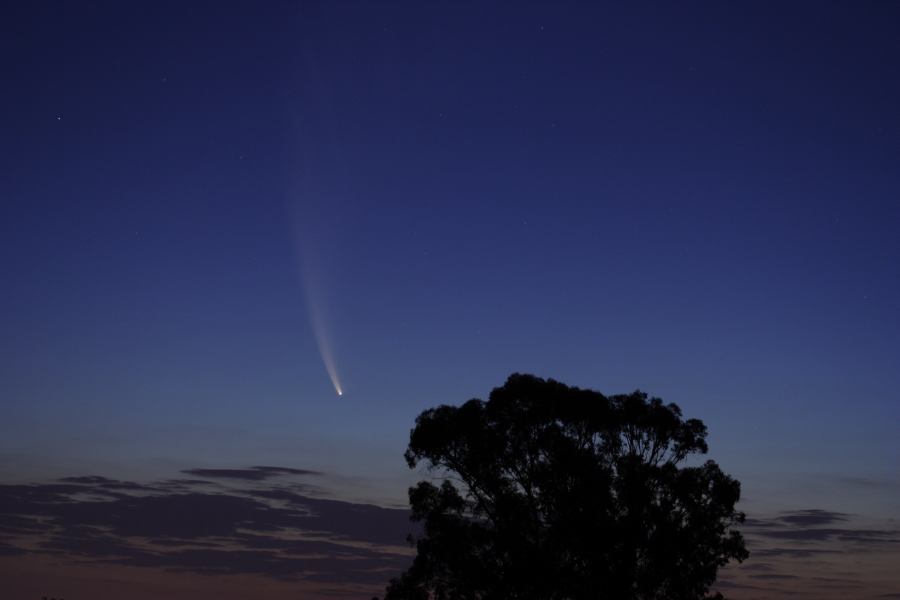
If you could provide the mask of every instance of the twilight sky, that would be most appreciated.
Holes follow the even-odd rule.
[[[900,5],[889,2],[518,3],[274,2],[16,2],[0,8],[0,554],[0,572],[13,573],[22,598],[54,594],[74,600],[105,597],[99,588],[146,599],[204,593],[230,598],[370,596],[405,564],[403,539],[386,534],[386,523],[405,523],[405,490],[414,479],[401,458],[414,417],[427,407],[485,396],[512,372],[527,372],[611,394],[642,388],[708,423],[712,458],[743,483],[752,559],[723,578],[732,598],[900,598],[900,536],[900,99]],[[198,512],[214,515],[204,529],[170,516]],[[299,542],[332,546],[286,547],[287,531]],[[337,397],[322,354],[345,392]]]

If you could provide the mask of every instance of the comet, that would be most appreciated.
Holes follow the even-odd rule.
[[[323,304],[307,273],[304,279],[304,286],[308,316],[321,359],[337,395],[343,397],[343,391],[334,355],[333,346],[326,325]]]
[[[323,365],[338,397],[343,396],[344,391],[341,383],[332,342],[328,327],[329,320],[327,316],[327,303],[323,300],[321,292],[322,287],[316,264],[311,257],[321,255],[317,252],[313,252],[313,246],[310,235],[304,235],[304,231],[310,228],[300,227],[304,220],[300,218],[299,211],[295,208],[295,238],[300,267],[300,279],[304,294],[307,313],[308,318]]]

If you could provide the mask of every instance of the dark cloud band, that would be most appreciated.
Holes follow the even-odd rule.
[[[184,474],[243,482],[242,487],[213,486],[201,479],[139,484],[94,475],[69,477],[54,483],[23,485],[0,485],[0,529],[4,534],[0,556],[39,554],[73,558],[97,563],[161,568],[176,572],[258,575],[280,580],[304,580],[333,584],[359,583],[380,586],[407,566],[410,559],[405,537],[414,530],[407,511],[303,495],[296,484],[279,487],[268,482],[275,477],[318,475],[317,471],[263,466],[246,469],[187,469]]]

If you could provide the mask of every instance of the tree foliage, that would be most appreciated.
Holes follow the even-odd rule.
[[[417,418],[405,456],[411,469],[423,463],[434,477],[409,489],[412,518],[423,524],[423,535],[412,540],[418,551],[410,568],[389,584],[384,600],[502,600],[521,599],[698,600],[707,597],[720,566],[748,557],[742,536],[732,526],[743,521],[743,514],[734,510],[740,494],[740,483],[722,472],[714,461],[682,465],[691,455],[707,453],[706,427],[699,419],[683,419],[679,407],[641,393],[611,396],[517,373],[490,394],[489,402],[473,399],[458,407],[443,405],[425,411]]]

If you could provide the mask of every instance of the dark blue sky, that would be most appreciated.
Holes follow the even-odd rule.
[[[7,477],[94,471],[153,475],[186,467],[279,464],[337,472],[373,497],[403,499],[408,478],[401,456],[413,418],[426,407],[485,395],[515,370],[613,393],[640,388],[678,404],[710,426],[713,457],[743,482],[750,506],[781,507],[828,496],[836,509],[886,516],[900,510],[895,494],[872,494],[846,482],[855,477],[897,485],[900,368],[900,49],[898,4],[887,2],[522,4],[464,3],[82,3],[7,5],[0,19],[0,266],[1,450]],[[332,348],[345,394],[338,399],[321,361],[307,305],[313,297],[321,304],[315,314]]]

